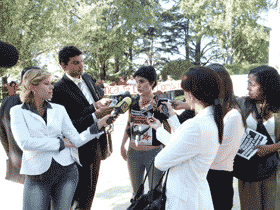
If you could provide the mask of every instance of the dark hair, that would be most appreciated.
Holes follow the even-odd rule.
[[[229,110],[230,111],[233,108],[238,108],[240,111],[241,109],[238,103],[234,94],[233,85],[231,78],[229,74],[223,65],[216,63],[215,63],[205,66],[211,68],[214,72],[218,74],[221,79],[222,92],[223,90],[224,92],[224,100],[223,98],[222,103],[223,115],[225,116]],[[245,118],[242,113],[241,113],[244,126],[246,126],[246,122]]]
[[[73,46],[65,46],[61,51],[60,49],[59,56],[59,62],[60,64],[63,63],[67,66],[70,59],[71,58],[82,54],[82,52],[80,50]]]
[[[33,67],[28,67],[23,69],[21,73],[21,80],[22,80],[24,75],[28,70],[33,69],[41,69],[39,67],[31,66]]]
[[[181,82],[181,86],[183,90],[187,92],[191,92],[193,96],[201,102],[206,106],[214,106],[214,119],[216,124],[218,128],[219,139],[219,143],[222,144],[223,136],[223,127],[224,129],[223,120],[224,115],[220,101],[224,96],[224,91],[221,91],[222,84],[219,75],[209,68],[207,67],[198,66],[196,67],[191,67],[184,76]]]
[[[278,112],[280,108],[280,104],[278,96],[280,96],[280,76],[276,69],[272,67],[264,65],[263,65],[250,70],[249,75],[252,74],[256,76],[256,80],[257,82],[260,86],[267,102],[268,107],[267,105],[268,110],[274,112],[274,113]]]
[[[12,86],[12,84],[15,84],[16,87],[17,83],[15,81],[11,81],[9,85]]]
[[[154,81],[154,85],[151,87],[154,88],[157,84],[157,75],[155,70],[154,67],[150,66],[143,66],[141,67],[137,70],[133,76],[135,78],[137,76],[142,77],[148,80],[151,85]]]

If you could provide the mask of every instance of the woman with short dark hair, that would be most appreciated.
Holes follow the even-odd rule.
[[[206,177],[209,169],[217,153],[219,147],[223,140],[223,118],[224,116],[221,104],[221,99],[224,98],[221,81],[219,75],[214,72],[210,68],[198,66],[199,67],[190,68],[182,78],[181,86],[184,91],[187,104],[197,113],[195,117],[186,121],[181,126],[176,115],[168,103],[165,104],[168,106],[170,117],[168,121],[171,126],[172,134],[168,133],[162,128],[162,124],[154,118],[148,121],[151,127],[155,129],[158,140],[162,142],[165,146],[155,159],[155,166],[160,170],[165,171],[169,170],[166,193],[167,199],[165,209],[170,210],[188,209],[195,210],[214,209],[208,183]]]
[[[154,95],[152,91],[157,83],[157,77],[155,69],[151,66],[144,66],[139,68],[134,75],[136,82],[137,89],[139,94],[133,98],[130,108],[128,120],[126,130],[123,139],[121,149],[121,154],[123,159],[127,161],[129,174],[133,191],[133,197],[135,196],[140,185],[143,181],[143,178],[145,169],[148,170],[149,166],[153,163],[154,157],[160,152],[162,148],[162,144],[158,141],[156,137],[155,130],[150,127],[147,122],[147,118],[141,111],[141,109],[150,104],[154,104]],[[148,175],[149,183],[149,187],[151,188],[153,183],[153,188],[158,183],[163,173],[159,170],[155,168],[155,171],[151,170]],[[166,119],[163,114],[156,111],[155,110],[154,114],[156,118],[162,121]],[[128,151],[125,150],[125,145],[128,139],[130,139]]]

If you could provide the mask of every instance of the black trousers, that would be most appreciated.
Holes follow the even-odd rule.
[[[233,206],[233,197],[234,193],[233,186],[233,177],[232,172],[219,170],[214,170],[210,169],[207,176],[207,180],[209,184],[210,189],[214,207],[215,210],[231,210]]]

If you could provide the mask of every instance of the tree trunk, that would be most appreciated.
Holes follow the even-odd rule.
[[[197,37],[196,39],[195,54],[195,60],[194,65],[200,65],[201,63],[201,37]]]
[[[185,34],[185,46],[186,60],[189,60],[189,20],[188,18],[187,23]]]
[[[118,73],[119,71],[119,56],[117,55],[115,55],[115,73]]]
[[[105,63],[104,63],[101,68],[100,78],[101,80],[105,80],[106,76],[106,67]]]
[[[129,48],[129,60],[130,58],[129,71],[132,72],[133,71],[132,66],[132,43],[131,46]]]

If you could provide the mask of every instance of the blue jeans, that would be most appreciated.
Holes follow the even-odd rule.
[[[25,180],[23,194],[23,210],[44,210],[49,209],[50,201],[52,201],[52,210],[66,210],[70,209],[72,200],[77,186],[78,180],[79,175],[78,170],[76,163],[74,163],[68,166],[62,166],[53,159],[50,168],[44,173],[40,175],[27,175]]]
[[[155,156],[160,152],[162,148],[160,147],[154,149],[148,150],[136,150],[130,147],[129,148],[127,154],[127,161],[130,179],[131,181],[133,192],[133,196],[135,196],[144,178],[145,169],[148,170]],[[154,171],[152,170],[153,168],[151,168],[149,175],[148,173],[149,189],[150,189],[158,184],[164,172],[154,167]],[[153,187],[152,185],[153,182]]]

